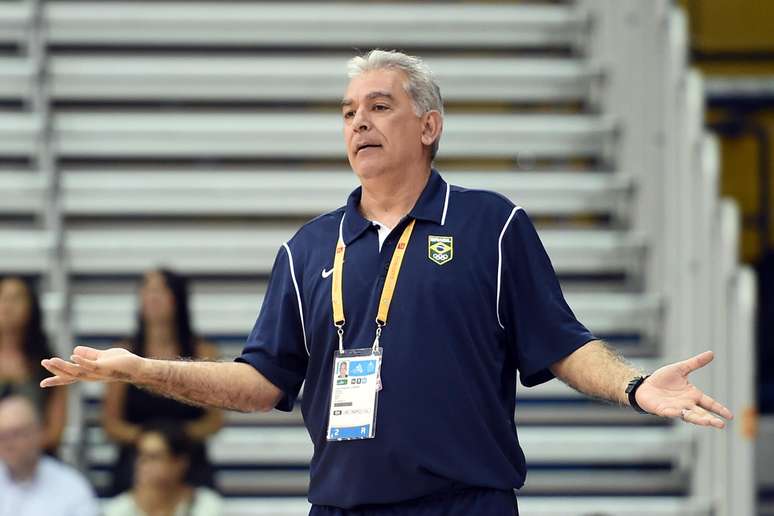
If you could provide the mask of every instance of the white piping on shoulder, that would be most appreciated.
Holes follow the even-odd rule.
[[[450,190],[450,186],[448,182],[446,184],[446,191],[443,211],[442,214],[441,223],[442,227],[445,223],[448,207]]]
[[[500,233],[498,243],[498,255],[497,278],[497,282],[496,314],[498,323],[501,329],[505,329],[501,321],[499,311],[499,305],[501,286],[502,264],[502,241],[507,228],[518,210],[522,210],[523,208],[519,206],[514,206]]]
[[[346,212],[344,212],[340,221],[339,232],[339,241],[340,239],[343,243],[343,225],[346,214]]]
[[[287,253],[291,275],[292,281],[295,289],[297,300],[300,319],[301,320],[302,332],[304,340],[304,344],[307,354],[310,356],[305,329],[304,317],[301,298],[300,291],[296,278],[292,254],[287,242],[282,244]]]

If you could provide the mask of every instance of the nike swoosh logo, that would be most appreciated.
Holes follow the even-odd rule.
[[[326,271],[324,267],[321,274],[322,276],[322,278],[327,278],[333,273],[333,269]]]

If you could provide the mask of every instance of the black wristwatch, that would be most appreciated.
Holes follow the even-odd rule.
[[[627,393],[629,402],[632,408],[636,411],[642,414],[650,414],[641,408],[636,401],[635,395],[637,390],[644,382],[650,375],[644,376],[638,376],[632,379],[629,383],[625,391]]]

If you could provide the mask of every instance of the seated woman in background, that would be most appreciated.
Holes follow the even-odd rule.
[[[43,327],[41,309],[37,294],[29,283],[18,277],[5,277],[0,280],[0,397],[16,394],[22,395],[33,401],[43,423],[42,444],[44,450],[49,454],[54,455],[60,443],[67,416],[67,387],[58,387],[50,392],[39,387],[39,382],[48,375],[40,364],[41,360],[50,355],[51,351]]]
[[[194,488],[185,481],[190,464],[191,443],[185,432],[174,422],[168,421],[148,425],[140,433],[137,440],[137,451],[134,476],[134,484],[130,491],[122,494],[106,503],[104,509],[104,516],[218,516],[222,514],[222,499],[213,491],[204,487]]]
[[[172,420],[182,427],[193,443],[189,481],[194,485],[214,486],[213,472],[206,453],[205,440],[221,428],[223,419],[221,410],[195,407],[153,394],[124,383],[110,383],[107,387],[103,403],[102,422],[107,435],[121,447],[118,461],[114,468],[112,494],[123,492],[130,487],[134,458],[134,446],[142,432],[143,425],[161,419]],[[139,291],[140,303],[136,333],[132,339],[118,344],[142,356],[164,359],[176,359],[180,357],[190,357],[194,359],[213,359],[218,357],[214,346],[196,338],[193,333],[189,310],[187,283],[183,277],[168,270],[152,270],[145,274]]]

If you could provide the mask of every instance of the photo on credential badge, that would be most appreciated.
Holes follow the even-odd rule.
[[[339,363],[338,372],[338,378],[347,378],[348,376],[348,363],[345,361],[343,361]],[[343,383],[346,384],[346,382]]]

